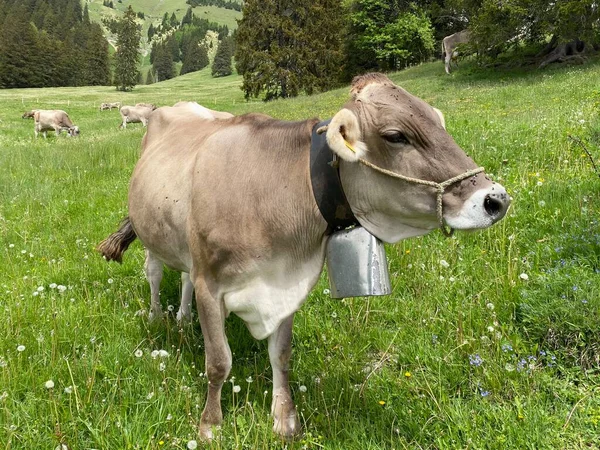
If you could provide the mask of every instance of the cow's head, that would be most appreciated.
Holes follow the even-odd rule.
[[[73,126],[68,129],[68,136],[73,137],[79,136],[80,132],[79,127],[77,126]]]
[[[340,170],[343,186],[350,205],[359,222],[374,235],[387,242],[395,242],[401,239],[426,233],[439,226],[436,188],[386,175],[359,162],[363,159],[381,168],[406,177],[440,183],[478,168],[446,131],[442,113],[396,85],[383,74],[368,74],[354,78],[351,89],[352,99],[333,118],[327,130],[327,140],[331,148],[341,159]],[[442,210],[444,223],[453,229],[469,230],[488,227],[504,217],[511,200],[502,186],[491,181],[483,172],[456,182],[445,188],[442,198]]]

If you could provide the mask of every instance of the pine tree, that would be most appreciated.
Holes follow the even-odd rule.
[[[293,97],[303,91],[309,94],[316,89],[325,90],[335,86],[339,83],[343,58],[342,45],[342,9],[340,0],[317,0],[300,4],[291,0],[249,0],[244,2],[243,16],[238,25],[235,54],[237,72],[243,75],[243,88],[246,98],[257,97],[264,92],[264,99],[268,100],[280,97]]]
[[[156,31],[152,23],[151,23],[148,29],[147,35],[149,43],[151,41],[156,32]]]
[[[173,78],[175,75],[175,68],[171,52],[162,44],[156,46],[154,58],[153,69],[156,75],[156,81],[162,81]]]
[[[183,65],[182,65],[180,74],[183,75],[183,74],[196,71],[208,66],[209,62],[208,54],[205,45],[201,44],[197,39],[190,41],[184,55]]]
[[[173,12],[170,18],[170,19],[169,23],[172,28],[176,28],[179,26],[179,22],[174,12]]]
[[[192,24],[193,16],[192,8],[190,6],[182,19],[182,23],[181,21],[182,28],[185,25],[190,25]]]
[[[86,45],[85,64],[85,85],[109,85],[110,77],[110,68],[108,48],[108,43],[103,34],[102,29],[97,23],[93,23],[90,28]]]
[[[44,85],[40,70],[44,70],[39,65],[37,33],[34,27],[28,20],[28,12],[25,5],[15,5],[9,12],[0,31],[0,87],[8,88],[21,87],[36,87]]]
[[[140,42],[140,30],[136,22],[136,15],[130,5],[120,23],[117,39],[117,50],[115,56],[115,83],[118,90],[125,91],[130,90],[136,85],[138,70],[139,57],[138,50]]]
[[[86,2],[83,12],[83,22],[84,24],[89,26],[90,24],[89,12],[87,3]]]
[[[232,64],[231,60],[233,55],[232,42],[231,38],[227,37],[220,42],[217,48],[217,51],[213,62],[212,69],[211,73],[213,77],[221,77],[230,75],[233,73]]]

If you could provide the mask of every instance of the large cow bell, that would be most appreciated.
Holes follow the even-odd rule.
[[[358,226],[353,228],[335,232],[331,236],[327,245],[327,264],[330,288],[330,294],[332,298],[337,298],[386,295],[391,293],[391,288],[384,244],[379,239],[372,235],[362,227]]]

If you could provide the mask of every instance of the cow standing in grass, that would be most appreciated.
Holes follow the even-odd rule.
[[[336,224],[327,221],[319,199],[330,194],[312,183],[315,172],[324,171],[339,179],[355,221],[380,239],[392,243],[409,237],[423,235],[442,226],[468,230],[488,227],[505,216],[510,200],[504,188],[488,179],[445,130],[439,114],[431,106],[392,83],[384,74],[367,74],[354,79],[351,90],[352,98],[328,123],[313,119],[287,123],[258,113],[222,119],[192,115],[185,108],[163,107],[154,112],[142,142],[142,155],[132,174],[129,193],[129,216],[119,230],[98,246],[105,258],[119,260],[130,242],[138,236],[146,248],[146,272],[152,296],[158,296],[163,264],[189,275],[194,291],[205,347],[208,394],[199,427],[201,438],[212,439],[213,428],[222,424],[221,389],[231,370],[232,357],[223,322],[231,312],[242,318],[254,338],[267,340],[273,380],[272,413],[275,433],[289,437],[299,432],[300,425],[288,383],[293,317],[317,281],[323,267],[326,244]],[[326,157],[311,164],[311,154]]]
[[[121,103],[119,102],[113,102],[111,103],[102,103],[100,107],[100,111],[108,110],[112,110],[113,108],[118,109],[121,107]]]
[[[59,136],[61,131],[65,130],[70,137],[78,136],[80,132],[78,127],[73,123],[66,112],[62,110],[35,110],[33,115],[34,121],[34,130],[36,138],[41,131],[46,139],[47,137],[47,131],[55,131],[56,136]]]
[[[445,68],[446,73],[450,75],[451,69],[451,64],[453,60],[456,61],[457,53],[456,49],[458,45],[468,43],[470,39],[470,33],[468,30],[464,30],[445,37],[442,41],[442,53],[444,58]]]
[[[142,123],[143,127],[147,126],[148,120],[153,111],[154,110],[152,106],[134,106],[122,106],[120,109],[120,113],[122,118],[122,122],[118,128],[126,128],[127,123]]]

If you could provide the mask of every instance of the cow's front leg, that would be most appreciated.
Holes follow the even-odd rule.
[[[144,267],[147,280],[150,286],[151,298],[151,306],[149,316],[150,320],[162,319],[163,315],[159,294],[160,290],[160,286],[163,276],[163,263],[147,249],[145,249],[146,258]]]
[[[191,281],[188,273],[182,271],[181,278],[182,286],[182,290],[181,301],[179,309],[176,316],[178,322],[187,322],[191,321],[191,306],[193,290],[193,285]]]
[[[268,346],[270,362],[272,367],[273,379],[273,395],[271,411],[274,419],[274,425],[273,430],[280,435],[287,438],[297,434],[300,430],[300,425],[289,387],[289,363],[291,356],[291,343],[293,323],[293,314],[285,319],[279,327],[268,339]]]
[[[222,306],[221,299],[214,298],[207,287],[202,277],[192,275],[193,279],[199,318],[205,345],[205,359],[206,373],[208,380],[208,390],[206,404],[201,416],[199,434],[202,439],[210,441],[213,437],[213,428],[219,427],[222,423],[221,392],[223,384],[231,369],[232,361],[232,354],[225,333],[224,324],[225,316]]]

